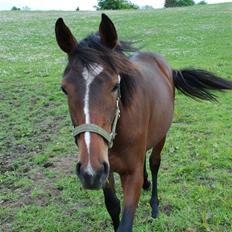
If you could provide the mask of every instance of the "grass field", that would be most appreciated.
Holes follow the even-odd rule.
[[[75,168],[77,152],[71,133],[71,126],[65,97],[60,90],[61,76],[66,63],[66,58],[57,47],[54,35],[54,23],[58,17],[63,17],[79,40],[97,29],[100,19],[100,12],[0,12],[0,231],[54,232],[59,231],[98,232],[112,231],[111,220],[105,208],[101,191],[84,191],[75,175]],[[176,96],[175,118],[164,149],[159,178],[160,218],[155,220],[151,219],[149,202],[150,192],[142,192],[134,223],[134,232],[148,232],[152,231],[163,232],[210,232],[232,232],[232,92],[219,95],[219,103],[197,102],[179,94]],[[204,68],[232,80],[232,3],[227,4],[211,5],[150,11],[112,11],[106,12],[114,21],[121,39],[131,40],[144,50],[155,51],[163,54],[174,68],[193,67]],[[122,197],[120,184],[117,177],[117,184],[118,197]]]

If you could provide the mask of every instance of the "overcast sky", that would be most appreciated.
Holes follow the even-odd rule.
[[[79,5],[80,10],[94,10],[93,6],[97,5],[97,0],[0,0],[0,10],[9,10],[14,6],[21,8],[27,5],[30,9],[35,10],[75,10]],[[162,8],[165,0],[132,0],[130,1],[140,6],[149,5],[153,6],[155,8]],[[207,3],[215,3],[228,2],[232,2],[232,0],[206,0]],[[201,0],[195,0],[195,2],[199,2]]]

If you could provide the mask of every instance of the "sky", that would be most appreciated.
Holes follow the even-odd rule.
[[[94,10],[94,6],[97,5],[97,0],[0,0],[0,10],[9,10],[14,6],[21,8],[26,6],[33,10],[74,10],[78,7],[82,10]],[[162,8],[165,0],[132,0],[130,1],[140,6],[149,5],[153,6],[155,8]],[[232,0],[206,0],[206,2],[210,4],[213,3],[232,2]],[[199,2],[201,0],[195,0],[195,2]]]

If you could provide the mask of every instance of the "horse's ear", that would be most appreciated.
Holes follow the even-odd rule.
[[[118,37],[117,38],[117,33],[115,27],[113,23],[109,18],[107,15],[103,14],[102,13],[102,17],[101,22],[99,27],[99,31],[102,43],[106,46],[112,49],[116,46]]]
[[[55,30],[56,38],[58,44],[61,49],[68,54],[70,54],[77,45],[77,42],[75,38],[72,34],[68,27],[65,24],[62,18],[59,18],[56,22],[55,26]]]

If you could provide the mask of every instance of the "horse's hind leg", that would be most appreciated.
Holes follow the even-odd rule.
[[[144,190],[148,190],[149,189],[151,184],[149,180],[148,179],[148,174],[146,168],[146,158],[145,156],[144,165],[144,177],[143,188]]]
[[[165,141],[165,136],[153,149],[152,153],[151,153],[149,161],[150,161],[150,167],[152,175],[152,194],[151,198],[150,203],[152,210],[151,216],[154,218],[158,217],[158,204],[157,185],[157,177],[160,164],[161,158],[160,154],[163,148]]]
[[[112,172],[110,172],[109,178],[109,182],[105,185],[103,189],[105,202],[106,207],[110,215],[113,222],[114,229],[116,232],[120,222],[119,218],[120,210],[120,202],[117,197],[115,191],[114,181],[114,177]]]

